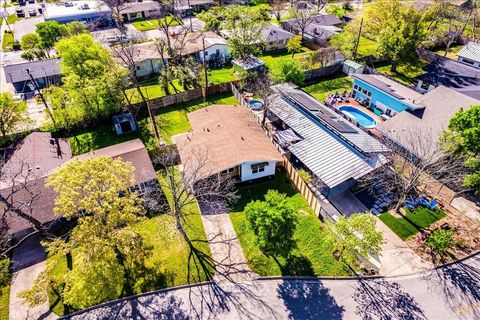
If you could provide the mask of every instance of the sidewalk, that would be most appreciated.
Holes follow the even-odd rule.
[[[243,254],[241,246],[234,229],[229,216],[227,213],[220,214],[202,215],[201,217],[215,264],[216,273],[215,280],[219,282],[226,281],[235,282],[235,283],[252,280],[259,277],[250,270]]]

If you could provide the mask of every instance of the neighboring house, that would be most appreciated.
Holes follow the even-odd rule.
[[[319,45],[326,45],[327,41],[334,35],[342,31],[340,27],[344,24],[339,18],[333,15],[325,14],[323,15],[319,15],[311,18],[311,21],[306,25],[303,36],[304,40],[313,42]],[[302,34],[301,26],[296,19],[291,19],[289,20],[281,21],[282,28],[290,32],[297,34]]]
[[[480,101],[480,69],[472,66],[437,55],[436,55],[434,60],[425,68],[426,73],[418,77],[419,81],[415,90],[422,92],[427,92],[439,86],[443,86],[451,89]]]
[[[11,83],[14,87],[16,93],[29,93],[35,91],[35,87],[28,72],[32,75],[38,87],[43,88],[53,85],[57,85],[61,83],[60,64],[59,66],[60,59],[54,58],[55,59],[50,59],[28,62],[6,65],[4,67],[5,78],[7,83]]]
[[[382,75],[372,74],[353,74],[354,83],[353,81],[352,97],[357,101],[373,110],[378,109],[389,118],[405,110],[414,110],[423,109],[424,105],[422,99],[422,94],[393,80]]]
[[[68,23],[74,21],[80,21],[88,23],[92,22],[96,22],[104,20],[111,20],[111,11],[103,2],[94,0],[86,0],[82,1],[60,2],[49,4],[44,10],[44,14],[43,14],[45,21],[56,21],[60,23]]]
[[[462,109],[467,109],[473,105],[479,105],[480,101],[467,96],[446,87],[440,86],[423,95],[422,100],[426,108],[419,110],[407,110],[390,119],[379,124],[376,129],[406,148],[411,145],[412,141],[407,141],[411,138],[411,134],[418,135],[421,137],[426,136],[432,139],[431,148],[439,139],[443,131],[447,129],[450,120],[456,112]],[[425,146],[430,145],[426,142]]]
[[[133,20],[150,19],[159,17],[161,14],[161,5],[159,2],[149,1],[140,1],[138,2],[133,2],[125,3],[121,6],[120,11],[123,18],[123,22],[129,22]]]
[[[357,180],[373,171],[387,162],[386,158],[383,154],[387,149],[383,144],[334,112],[311,96],[291,84],[286,83],[271,87],[275,93],[272,97],[268,110],[269,126],[273,127],[272,134],[277,143],[283,148],[290,160],[296,167],[304,169],[320,180],[319,189],[326,197],[348,190],[355,185]]]
[[[21,182],[27,181],[28,190],[22,188],[14,194],[14,204],[44,224],[52,222],[59,218],[54,215],[53,211],[56,194],[52,189],[45,186],[45,180],[61,166],[76,159],[82,160],[97,156],[108,156],[114,158],[120,158],[131,163],[135,169],[134,174],[135,185],[131,187],[141,193],[156,181],[156,176],[147,151],[142,142],[138,139],[132,140],[75,157],[72,157],[67,138],[53,138],[50,133],[34,132],[19,142],[6,149],[6,159],[3,169],[2,181],[0,181],[0,193],[5,196],[9,195],[13,186],[11,177],[16,176],[14,181]],[[19,238],[32,227],[29,223],[13,214],[6,213],[6,222],[9,227],[9,233]],[[32,194],[36,195],[32,202]]]
[[[206,61],[217,60],[226,60],[229,56],[227,41],[222,37],[215,33],[210,31],[204,32],[195,32],[187,34],[184,39],[178,40],[175,46],[182,46],[181,51],[182,55],[193,55],[200,63],[205,59]],[[205,51],[202,50],[205,46]]]
[[[185,17],[192,14],[192,13],[196,13],[204,11],[204,10],[207,11],[214,2],[212,1],[214,0],[180,0],[175,2],[175,9],[176,13],[182,17]]]
[[[192,128],[191,132],[174,137],[185,171],[200,169],[199,177],[204,178],[217,174],[233,177],[237,177],[241,181],[247,181],[274,175],[276,167],[282,164],[283,158],[268,138],[254,116],[246,106],[215,105],[192,112],[187,115]],[[199,156],[202,160],[205,156],[209,158],[204,166],[198,164]]]
[[[136,67],[136,73],[137,77],[146,77],[157,74],[159,73],[163,65],[162,57],[159,51],[155,42],[144,42],[146,43],[134,44],[131,46],[135,47],[130,51],[133,53],[133,57]],[[117,61],[127,67],[121,59],[117,58]]]
[[[295,36],[294,34],[275,25],[271,24],[263,27],[260,33],[261,38],[257,39],[258,43],[263,43],[264,47],[262,48],[266,51],[282,50],[286,48],[287,41]],[[227,40],[231,36],[232,32],[229,30],[222,30],[221,33]]]
[[[458,58],[458,61],[468,65],[470,65],[477,68],[480,68],[480,43],[472,42],[470,42],[462,48],[457,54]]]

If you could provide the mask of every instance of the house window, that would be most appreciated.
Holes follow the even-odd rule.
[[[233,172],[234,170],[233,166],[232,168],[229,168],[220,172],[222,174],[228,174]]]
[[[208,51],[205,51],[205,56],[208,56]]]
[[[268,162],[262,162],[257,164],[251,165],[252,174],[260,173],[265,171],[265,167],[268,166]]]
[[[372,93],[371,92],[367,92],[367,96],[371,97],[372,95]]]
[[[464,58],[463,58],[461,62],[472,65],[476,64],[475,63],[474,61]]]
[[[359,88],[355,83],[354,88],[354,90],[358,90]]]
[[[129,191],[132,192],[137,192],[138,195],[141,196],[147,191],[148,191],[149,187],[148,182],[143,182],[139,184],[134,186],[129,187]]]
[[[140,66],[136,66],[136,69],[137,71],[142,69],[141,68]]]

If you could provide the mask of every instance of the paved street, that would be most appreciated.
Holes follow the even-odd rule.
[[[213,319],[381,319],[429,319],[438,320],[461,319],[480,319],[480,255],[463,262],[436,270],[413,276],[398,277],[370,280],[260,280],[234,284],[230,282],[215,283],[191,288],[183,288],[162,293],[147,294],[141,297],[108,304],[70,317],[74,319],[186,319],[192,318]]]

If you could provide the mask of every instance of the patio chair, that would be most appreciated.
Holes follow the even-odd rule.
[[[424,196],[422,196],[419,202],[420,205],[427,207],[429,204],[428,199]]]
[[[432,210],[436,209],[438,203],[436,199],[433,199],[428,205],[428,207]]]

